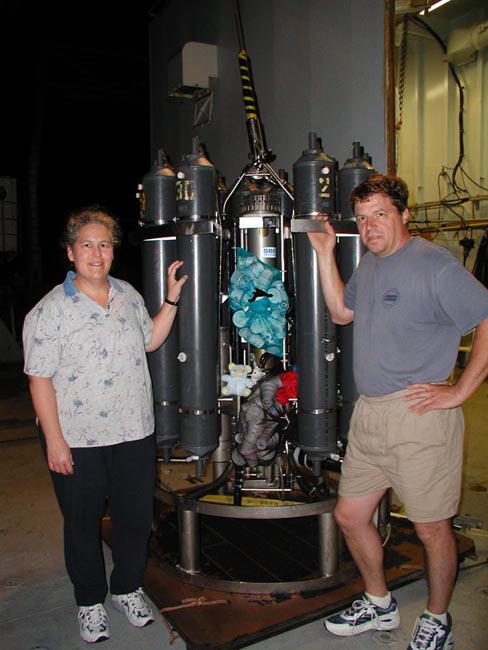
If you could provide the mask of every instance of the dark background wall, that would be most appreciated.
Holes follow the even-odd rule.
[[[68,212],[85,204],[102,203],[119,217],[126,235],[113,272],[140,287],[140,249],[128,243],[131,230],[137,229],[139,206],[136,196],[137,187],[162,146],[175,166],[191,149],[192,136],[198,134],[212,161],[231,186],[248,161],[249,149],[237,55],[239,46],[234,0],[139,0],[122,6],[114,0],[87,0],[66,10],[65,2],[35,3],[6,0],[0,4],[0,16],[5,33],[0,45],[4,60],[2,143],[0,150],[0,176],[16,179],[18,196],[18,249],[15,255],[0,259],[0,319],[12,324],[12,333],[18,341],[24,314],[46,291],[63,280],[67,264],[59,240]],[[308,145],[308,132],[317,131],[325,151],[342,165],[351,154],[351,143],[358,139],[372,156],[376,169],[385,170],[383,0],[239,0],[246,48],[250,57],[267,145],[275,152],[274,168],[287,171],[292,182],[292,165]],[[213,108],[211,123],[193,129],[193,100],[168,98],[168,63],[189,40],[217,45],[218,76],[211,81]]]

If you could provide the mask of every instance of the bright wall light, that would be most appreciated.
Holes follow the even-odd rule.
[[[425,15],[426,12],[429,13],[442,6],[448,3],[451,0],[437,0],[439,1],[433,3],[429,8],[420,12],[420,15]]]

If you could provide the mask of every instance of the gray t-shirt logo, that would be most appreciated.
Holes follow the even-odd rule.
[[[394,288],[388,290],[383,296],[382,301],[383,307],[390,308],[398,304],[400,298],[400,294],[398,289]]]

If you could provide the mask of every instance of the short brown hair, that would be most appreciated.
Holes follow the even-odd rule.
[[[63,240],[64,246],[73,246],[78,236],[80,229],[86,225],[94,223],[100,224],[106,226],[109,230],[112,243],[114,247],[118,246],[121,242],[122,238],[122,232],[117,219],[106,210],[100,206],[95,205],[78,209],[69,214],[65,228]]]
[[[353,212],[354,212],[356,202],[368,200],[374,195],[381,194],[390,197],[393,203],[400,213],[403,213],[408,206],[408,196],[409,194],[408,187],[405,181],[399,177],[379,174],[374,174],[354,188],[350,194],[349,203]]]

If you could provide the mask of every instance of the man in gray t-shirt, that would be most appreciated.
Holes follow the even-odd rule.
[[[336,233],[324,215],[322,232],[308,234],[317,256],[323,294],[333,321],[341,326],[354,321],[354,377],[360,396],[355,406],[341,476],[338,499],[334,514],[365,583],[366,594],[349,608],[325,620],[326,630],[345,637],[373,629],[388,630],[401,625],[396,601],[388,591],[384,575],[382,543],[371,517],[387,489],[393,488],[403,502],[405,510],[425,548],[428,595],[427,608],[417,620],[408,650],[446,650],[453,647],[452,621],[447,609],[453,591],[457,568],[457,547],[450,520],[456,513],[461,487],[463,427],[461,405],[488,375],[488,291],[446,250],[408,233],[408,188],[402,179],[376,174],[356,187],[350,196],[361,239],[368,249],[345,288],[335,260]],[[474,329],[475,333],[469,362],[454,386],[448,380],[456,359],[460,337]]]

